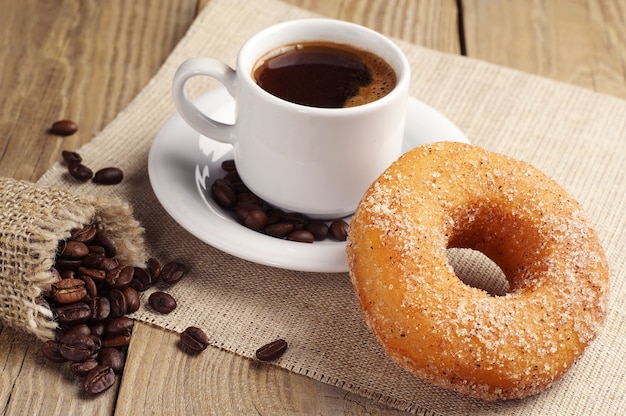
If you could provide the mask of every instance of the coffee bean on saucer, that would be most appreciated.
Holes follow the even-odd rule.
[[[339,241],[346,241],[348,234],[349,229],[349,225],[346,221],[342,220],[334,220],[330,225],[330,233],[333,237],[335,239]]]
[[[123,172],[120,168],[114,167],[109,167],[98,170],[93,177],[93,182],[104,185],[111,185],[118,184],[122,181],[124,176]]]
[[[287,236],[287,239],[291,241],[307,243],[312,243],[316,240],[314,234],[306,230],[298,230],[294,231]]]
[[[61,120],[54,122],[48,131],[51,134],[61,136],[68,136],[73,134],[77,132],[79,126],[75,122],[71,120],[65,119],[66,120]]]
[[[278,339],[261,347],[257,350],[255,354],[257,358],[262,361],[272,361],[277,359],[283,355],[287,349],[288,345],[286,341],[282,339]]]

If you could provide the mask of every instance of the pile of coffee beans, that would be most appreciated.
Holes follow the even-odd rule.
[[[43,343],[42,352],[49,359],[58,363],[69,362],[70,370],[84,379],[83,388],[87,394],[98,394],[112,386],[123,370],[127,348],[130,342],[134,320],[125,315],[138,311],[141,301],[140,293],[158,283],[168,285],[178,283],[185,273],[185,266],[177,262],[170,262],[162,267],[158,260],[150,258],[144,268],[118,264],[116,257],[117,249],[113,240],[102,230],[95,225],[86,225],[81,228],[72,230],[70,238],[59,243],[52,273],[56,276],[56,281],[43,296],[43,301],[49,305],[60,327],[55,339]],[[165,312],[164,306],[160,306],[157,312]]]
[[[240,178],[233,160],[225,160],[221,166],[225,173],[224,177],[216,179],[211,186],[211,194],[214,201],[221,207],[231,212],[240,223],[249,228],[273,237],[299,242],[311,243],[329,238],[339,241],[345,241],[348,235],[349,225],[344,219],[338,219],[328,222],[310,219],[301,213],[291,212],[285,212],[268,204],[248,189]]]
[[[82,182],[85,182],[91,179],[95,183],[105,185],[110,185],[119,184],[124,178],[123,172],[120,168],[114,167],[109,167],[103,168],[94,173],[92,169],[83,164],[82,156],[76,152],[65,150],[62,152],[62,156],[67,166],[69,174],[74,178]]]

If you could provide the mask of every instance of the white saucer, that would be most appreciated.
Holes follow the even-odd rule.
[[[346,272],[348,268],[345,253],[345,242],[323,241],[310,244],[287,241],[265,235],[242,226],[228,213],[215,204],[210,195],[210,186],[216,178],[223,177],[224,173],[221,169],[221,161],[232,158],[232,147],[201,136],[184,122],[177,113],[169,117],[156,136],[149,152],[148,169],[151,185],[159,201],[171,217],[190,233],[204,242],[225,252],[244,259],[273,267],[312,272]],[[442,114],[416,99],[409,98],[407,112],[405,135],[403,150],[406,151],[414,147],[434,141],[452,141],[469,142],[463,133]],[[195,103],[207,114],[220,121],[232,123],[234,119],[234,103],[224,88],[217,88],[198,98]]]

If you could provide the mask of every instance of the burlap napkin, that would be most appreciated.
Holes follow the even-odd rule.
[[[223,253],[197,240],[175,223],[161,207],[151,189],[147,173],[147,159],[152,140],[174,110],[170,92],[171,80],[178,65],[189,56],[212,56],[234,65],[239,46],[255,31],[279,21],[312,16],[307,12],[273,0],[246,1],[212,0],[162,67],[136,99],[106,128],[79,151],[92,167],[115,165],[125,170],[126,180],[120,185],[104,189],[87,184],[77,185],[64,181],[64,166],[54,165],[38,182],[64,187],[78,193],[114,195],[129,201],[146,231],[148,250],[162,260],[179,260],[191,267],[188,277],[170,290],[180,303],[173,315],[159,316],[142,309],[134,317],[178,332],[191,324],[205,328],[214,345],[250,358],[257,347],[279,336],[290,341],[289,351],[277,364],[285,368],[372,398],[398,408],[422,414],[556,414],[617,414],[626,408],[626,311],[626,285],[622,276],[626,270],[626,193],[623,168],[626,164],[626,102],[581,89],[474,60],[445,54],[398,41],[412,64],[411,94],[447,115],[475,144],[531,162],[563,185],[581,202],[595,222],[611,264],[612,294],[606,328],[575,366],[557,385],[542,394],[519,402],[485,403],[468,399],[421,382],[396,366],[386,356],[364,324],[347,274],[321,274],[286,271],[257,265]],[[484,266],[460,255],[458,268],[471,271]],[[214,82],[195,86],[195,94],[215,86]]]

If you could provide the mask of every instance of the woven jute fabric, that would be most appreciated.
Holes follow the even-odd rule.
[[[55,165],[38,181],[80,194],[122,198],[133,206],[135,218],[144,226],[148,252],[162,261],[179,260],[189,267],[187,276],[168,291],[178,300],[178,309],[164,317],[142,308],[133,317],[176,332],[194,324],[206,330],[213,345],[249,358],[260,345],[279,337],[289,341],[289,350],[275,365],[365,395],[397,408],[420,414],[439,415],[527,415],[620,414],[626,407],[626,280],[626,186],[626,101],[472,59],[442,53],[397,40],[412,66],[411,95],[442,112],[479,146],[529,162],[556,180],[581,203],[595,224],[611,268],[611,295],[606,326],[574,367],[556,385],[541,394],[525,400],[489,403],[464,398],[423,382],[399,368],[386,355],[364,323],[347,273],[330,274],[297,272],[262,266],[230,256],[196,239],[170,218],[154,195],[147,172],[148,154],[155,136],[174,111],[170,87],[175,70],[185,59],[195,56],[212,56],[234,66],[239,46],[256,31],[280,21],[313,16],[308,12],[274,0],[211,0],[155,76],[129,106],[88,144],[78,150],[91,167],[120,166],[126,174],[121,185],[103,188],[90,183],[80,184],[65,180],[65,166]],[[453,254],[456,269],[470,281],[493,275],[486,263],[465,252]],[[204,81],[190,84],[190,95],[198,95],[218,84]],[[175,161],[181,172],[188,172],[193,190],[195,161]]]
[[[55,280],[52,271],[59,241],[69,238],[72,229],[79,228],[86,224],[94,224],[106,231],[116,244],[118,251],[117,257],[122,263],[145,265],[146,255],[143,243],[143,229],[133,217],[131,207],[120,200],[76,195],[68,191],[7,178],[0,178],[0,323],[32,333],[41,339],[51,339],[57,324],[52,313],[46,303],[41,301],[42,291],[47,290]]]

